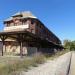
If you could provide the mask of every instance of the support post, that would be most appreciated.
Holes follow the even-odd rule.
[[[22,34],[18,34],[17,37],[17,41],[19,42],[20,48],[20,55],[22,59],[23,56],[23,35]]]
[[[2,40],[3,45],[2,48],[2,57],[4,54],[4,40]]]
[[[22,45],[23,47],[23,42],[21,40],[20,45],[20,56],[23,57],[23,48]]]
[[[1,36],[0,37],[2,41],[3,46],[2,47],[2,57],[3,55],[3,51],[5,48],[5,44],[4,40],[8,37],[4,35],[3,35]]]

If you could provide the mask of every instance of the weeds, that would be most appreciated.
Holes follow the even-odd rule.
[[[9,57],[9,58],[7,57],[3,58],[5,57],[1,58],[0,59],[0,75],[21,75],[22,71],[29,71],[27,70],[31,67],[37,67],[39,63],[40,64],[41,64],[45,62],[47,58],[48,59],[53,59],[67,52],[65,51],[60,51],[56,53],[48,56],[46,54],[46,56],[40,53],[36,54],[29,58],[24,57],[26,58],[20,58],[14,57],[16,58],[12,57],[14,58]]]
[[[31,65],[32,66],[35,67],[39,64],[41,64],[45,62],[45,58],[44,55],[40,54],[39,56],[38,54],[34,56],[33,57],[28,59],[24,58],[21,59],[21,58],[18,60],[14,60],[14,58],[11,62],[11,58],[8,60],[4,59],[8,62],[6,63],[0,63],[0,75],[20,75],[18,73],[22,71],[27,71]]]

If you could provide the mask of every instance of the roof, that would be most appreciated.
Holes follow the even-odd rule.
[[[5,20],[3,21],[9,21],[13,19],[13,17],[15,17],[21,15],[21,18],[37,18],[37,17],[33,15],[30,11],[26,11],[22,12],[18,12]]]
[[[17,38],[12,36],[14,35],[15,36],[16,35],[17,36],[21,34],[29,36],[33,38],[33,39],[37,39],[36,40],[31,40],[37,42],[37,40],[40,42],[40,45],[41,43],[44,48],[46,46],[50,48],[52,45],[52,47],[56,47],[59,48],[57,47],[63,48],[61,45],[53,43],[52,41],[49,41],[45,39],[41,38],[38,36],[34,34],[27,31],[14,31],[16,32],[12,31],[14,32],[0,32],[0,36],[4,36],[10,37],[6,39],[5,41],[14,41],[13,39],[11,40],[9,38],[13,37],[11,38]],[[45,46],[43,46],[43,43],[45,43]],[[0,41],[1,41],[1,37],[0,37]],[[26,40],[29,41],[29,39]],[[19,37],[18,36],[18,38],[19,38]]]

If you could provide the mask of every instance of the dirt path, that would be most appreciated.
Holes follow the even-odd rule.
[[[70,70],[69,75],[75,75],[75,52],[72,52],[72,56],[71,61]]]
[[[66,75],[68,70],[70,60],[71,54],[71,52],[70,52],[68,53],[67,53],[61,56],[54,60],[50,60],[45,63],[41,65],[39,65],[39,67],[32,68],[32,69],[27,72],[24,72],[23,70],[22,75]]]

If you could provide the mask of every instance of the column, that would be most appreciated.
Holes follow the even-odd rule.
[[[23,54],[23,42],[21,40],[20,45],[20,55],[22,58]]]
[[[4,42],[7,37],[8,36],[2,35],[0,37],[2,41],[3,46],[2,47],[2,55],[3,57],[3,52],[4,52],[6,48],[5,47],[5,42]]]

